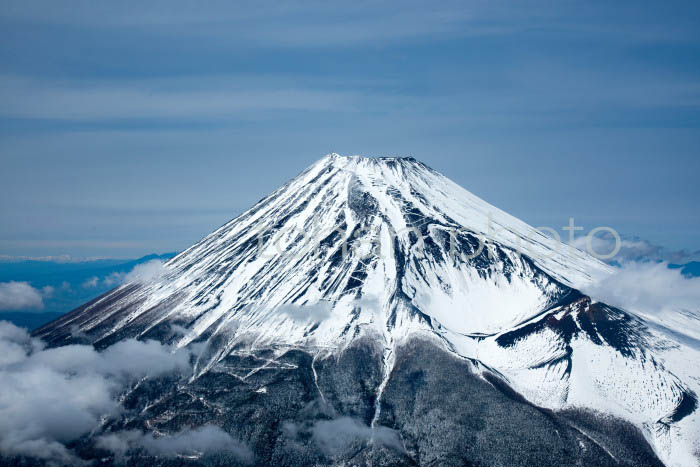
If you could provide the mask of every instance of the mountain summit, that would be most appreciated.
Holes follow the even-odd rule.
[[[609,267],[587,254],[560,243],[475,196],[414,158],[374,158],[329,154],[233,220],[168,262],[158,278],[123,285],[35,332],[52,345],[87,341],[101,349],[128,337],[155,339],[198,352],[192,375],[186,382],[160,382],[140,395],[138,387],[130,397],[143,401],[135,418],[158,433],[209,422],[227,428],[251,445],[259,463],[290,465],[358,464],[397,465],[527,464],[532,463],[627,465],[695,462],[700,425],[697,413],[698,372],[684,363],[699,351],[655,330],[636,314],[602,304],[578,290],[612,272]],[[323,432],[340,434],[328,440]]]

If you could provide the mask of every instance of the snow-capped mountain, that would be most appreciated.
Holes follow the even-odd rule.
[[[162,275],[150,281],[123,285],[36,332],[53,345],[87,340],[102,348],[128,337],[151,338],[198,350],[192,377],[185,383],[129,395],[141,412],[129,420],[161,432],[206,421],[230,428],[251,444],[260,462],[285,464],[392,465],[551,463],[613,465],[697,465],[700,437],[696,392],[700,391],[699,348],[697,341],[681,341],[648,325],[641,316],[596,301],[579,290],[612,272],[609,267],[589,255],[558,242],[464,190],[449,179],[412,158],[371,158],[330,154],[245,212],[168,262]],[[319,424],[341,422],[370,433],[366,440],[356,439],[352,449],[327,450],[317,443]]]

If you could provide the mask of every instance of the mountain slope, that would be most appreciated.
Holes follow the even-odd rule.
[[[581,252],[549,239],[537,230],[486,203],[414,159],[347,157],[329,155],[241,215],[168,262],[165,275],[151,282],[126,284],[36,332],[54,345],[86,340],[102,348],[127,337],[152,338],[199,350],[188,392],[215,406],[218,399],[202,381],[232,377],[247,387],[252,376],[268,372],[284,381],[288,372],[296,373],[306,395],[317,393],[315,416],[336,424],[347,416],[372,430],[372,441],[379,427],[397,429],[403,454],[397,458],[361,448],[362,456],[378,456],[388,462],[430,464],[486,458],[532,462],[536,459],[584,459],[603,464],[621,461],[610,451],[626,452],[646,437],[656,451],[634,453],[652,464],[657,454],[666,462],[683,463],[693,458],[699,423],[696,411],[697,375],[676,357],[698,351],[649,329],[641,318],[597,302],[576,289],[610,273],[609,267]],[[423,443],[443,432],[421,433],[412,421],[424,387],[445,388],[447,382],[482,387],[499,415],[483,418],[484,426],[464,428],[460,444],[476,436],[484,444],[467,457],[446,457]],[[494,437],[484,435],[507,416],[503,405],[513,403],[526,412],[535,409],[532,424],[547,433],[569,433],[559,452],[543,441],[503,434],[507,442],[539,447],[537,456],[524,460],[498,446],[485,447]],[[457,402],[432,402],[420,409],[443,411],[440,420],[461,423],[454,415],[465,411]],[[418,348],[444,364],[446,373],[405,361]],[[259,383],[248,389],[279,398],[286,383]],[[634,425],[627,440],[615,438],[611,426],[626,426],[624,420]],[[335,368],[349,355],[353,378]],[[280,409],[272,426],[282,422],[297,417]],[[269,456],[281,455],[267,444],[257,449]],[[596,410],[616,417],[606,422],[589,410]],[[297,431],[316,427],[307,420]],[[262,444],[260,436],[249,433],[246,437]],[[168,421],[178,412],[168,405]]]

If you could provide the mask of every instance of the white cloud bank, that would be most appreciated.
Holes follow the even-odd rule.
[[[684,311],[696,312],[700,315],[700,278],[696,277],[692,278],[684,277],[680,269],[669,269],[667,263],[625,263],[621,268],[616,268],[616,272],[599,282],[583,288],[584,292],[597,300],[628,310],[645,312],[651,314],[667,312]]]
[[[42,341],[32,337],[23,329],[6,322],[0,322],[0,456],[30,456],[52,463],[76,465],[82,463],[65,444],[99,427],[101,418],[118,415],[121,409],[117,397],[125,388],[128,383],[144,377],[153,377],[174,372],[190,371],[190,354],[184,349],[177,350],[154,341],[143,342],[131,339],[122,341],[100,352],[87,345],[69,345],[57,348],[45,348]],[[242,445],[230,439],[226,433],[215,428],[205,428],[180,433],[170,437],[154,437],[148,434],[115,434],[104,438],[105,447],[112,446],[111,452],[124,454],[130,446],[142,447],[152,453],[177,450],[182,446],[202,451],[226,449],[244,453]],[[115,442],[121,439],[123,451]]]
[[[40,290],[31,286],[28,282],[21,282],[12,281],[0,283],[0,310],[35,310],[44,308],[43,298],[51,296],[54,291],[54,287],[46,286]]]
[[[135,266],[132,271],[125,275],[123,282],[128,283],[134,282],[141,283],[146,283],[157,279],[163,276],[167,270],[163,261],[159,260],[152,260]]]

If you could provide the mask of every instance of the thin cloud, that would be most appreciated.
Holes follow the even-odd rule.
[[[0,115],[13,118],[30,118],[72,120],[126,119],[163,118],[216,118],[236,116],[242,112],[273,110],[325,111],[343,109],[347,111],[355,108],[356,94],[345,91],[292,87],[282,83],[269,84],[263,89],[251,82],[247,88],[233,87],[228,80],[213,76],[199,78],[199,83],[185,80],[133,81],[126,83],[91,83],[77,82],[57,83],[17,76],[0,76],[0,97],[4,104],[0,110]],[[202,90],[201,82],[207,82],[206,90]]]
[[[17,248],[29,247],[36,248],[60,248],[83,247],[106,248],[124,249],[129,248],[142,247],[145,245],[141,242],[119,241],[112,241],[90,240],[84,240],[2,240],[2,245],[6,247]]]
[[[458,33],[462,35],[503,30],[503,26],[497,27],[490,23],[480,24],[481,21],[488,21],[495,11],[488,13],[487,2],[471,3],[468,7],[458,2],[443,2],[427,10],[418,2],[405,2],[400,9],[360,3],[330,5],[325,2],[317,1],[298,5],[291,4],[281,5],[249,4],[244,7],[223,3],[209,5],[211,8],[199,8],[188,2],[177,2],[177,7],[167,9],[142,6],[138,17],[129,14],[129,8],[105,4],[87,4],[79,12],[53,8],[53,4],[49,1],[40,8],[27,8],[20,5],[4,8],[3,16],[24,22],[29,21],[67,25],[98,24],[106,28],[123,28],[161,31],[176,28],[183,34],[218,38],[222,41],[244,40],[248,43],[289,47],[321,47],[395,41],[417,37],[432,37],[439,34]],[[529,16],[531,21],[538,15],[531,8]],[[500,14],[508,12],[501,9]]]
[[[341,417],[333,420],[322,420],[315,423],[311,429],[312,439],[323,451],[330,455],[340,454],[347,451],[356,442],[366,443],[373,442],[391,448],[400,452],[405,452],[398,431],[382,426],[369,427],[356,418],[348,417]]]
[[[147,283],[155,280],[163,276],[167,271],[167,269],[164,262],[160,260],[152,260],[145,263],[137,265],[125,276],[123,282],[128,283],[134,282],[141,283]]]
[[[278,312],[285,314],[295,321],[300,322],[313,322],[322,321],[331,316],[332,304],[324,300],[317,303],[305,305],[286,304],[279,308]]]
[[[332,407],[323,407],[322,403],[319,411],[314,408],[306,415],[317,415],[330,416],[335,418],[297,423],[287,421],[282,424],[282,431],[291,442],[297,443],[304,439],[311,439],[318,448],[326,455],[332,457],[346,453],[359,445],[366,445],[372,443],[390,448],[399,452],[406,452],[398,431],[387,427],[378,425],[373,427],[367,425],[357,418],[346,416],[338,417]]]
[[[124,280],[125,273],[118,272],[114,272],[102,279],[102,282],[105,286],[112,287],[122,284]]]
[[[223,43],[238,41],[266,46],[326,48],[332,46],[349,46],[365,44],[384,44],[420,38],[427,40],[484,35],[506,35],[533,28],[541,32],[569,30],[576,34],[623,39],[630,43],[693,37],[693,23],[680,25],[678,30],[670,31],[655,23],[649,15],[640,14],[639,9],[617,5],[613,9],[600,5],[590,8],[564,3],[553,4],[536,1],[530,2],[443,1],[426,8],[423,2],[404,1],[399,9],[391,5],[363,2],[342,3],[318,1],[280,4],[250,3],[242,5],[223,2],[207,2],[207,9],[191,2],[174,1],[163,9],[161,1],[139,6],[139,15],[131,15],[133,7],[123,3],[89,2],[76,9],[63,8],[50,1],[38,2],[11,2],[2,8],[1,16],[7,20],[24,23],[59,25],[63,27],[80,27],[97,24],[106,29],[156,33],[166,33],[175,29],[186,38],[216,38]],[[610,21],[622,12],[636,21]]]

